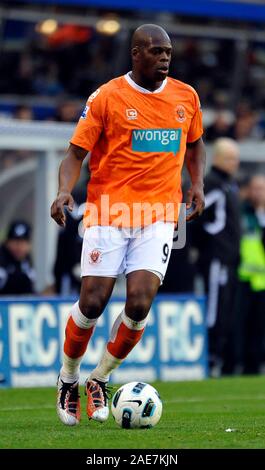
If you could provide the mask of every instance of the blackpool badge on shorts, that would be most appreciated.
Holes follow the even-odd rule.
[[[101,262],[102,258],[102,254],[99,250],[95,249],[90,252],[89,255],[89,263],[92,264],[97,264]]]

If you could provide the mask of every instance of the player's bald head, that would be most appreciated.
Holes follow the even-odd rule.
[[[132,47],[131,51],[132,59],[132,73],[137,83],[151,90],[154,90],[159,87],[168,74],[171,57],[172,48],[169,36],[163,28],[154,24],[145,24],[137,28],[132,37]]]
[[[164,43],[171,43],[170,39],[167,33],[163,28],[158,25],[152,24],[144,24],[137,28],[133,34],[132,39],[131,45],[132,49],[136,47],[143,47],[148,46],[151,42]]]

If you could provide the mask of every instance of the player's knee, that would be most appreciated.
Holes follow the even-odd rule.
[[[104,309],[105,304],[104,299],[102,299],[97,295],[90,294],[86,299],[82,299],[82,297],[79,301],[79,305],[80,309],[84,316],[88,318],[98,318],[102,313]]]
[[[129,293],[127,297],[126,307],[125,308],[126,313],[129,317],[135,321],[141,321],[147,316],[150,309],[152,299],[150,299],[150,297],[146,292],[142,292],[138,290]]]

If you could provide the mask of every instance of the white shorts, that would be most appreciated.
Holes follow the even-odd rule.
[[[115,277],[122,273],[128,274],[137,270],[147,270],[156,273],[162,282],[165,275],[169,260],[173,241],[174,223],[166,223],[159,221],[153,224],[143,228],[120,229],[112,226],[93,226],[86,229],[84,235],[81,259],[81,276],[92,276]]]

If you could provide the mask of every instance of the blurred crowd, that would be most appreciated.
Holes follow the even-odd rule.
[[[18,42],[13,41],[16,47],[4,47],[0,65],[0,116],[26,120],[40,119],[64,122],[76,122],[80,115],[85,99],[103,83],[118,75],[125,73],[130,69],[130,56],[129,52],[131,31],[109,35],[99,34],[95,28],[68,24],[61,24],[56,31],[48,35],[41,34],[36,28],[27,26],[20,39],[21,47],[16,46]],[[265,93],[264,89],[265,73],[265,44],[257,42],[248,42],[243,51],[238,46],[237,41],[232,39],[197,38],[183,37],[171,34],[173,50],[170,75],[190,84],[198,91],[206,117],[205,124],[207,141],[212,141],[221,136],[228,136],[240,141],[247,139],[265,139]],[[4,43],[6,30],[7,44],[12,43],[12,36],[8,38],[8,31],[17,29],[19,24],[15,22],[4,28]],[[5,96],[10,96],[10,104],[7,99],[2,107],[1,98]],[[20,104],[14,106],[14,95]]]

